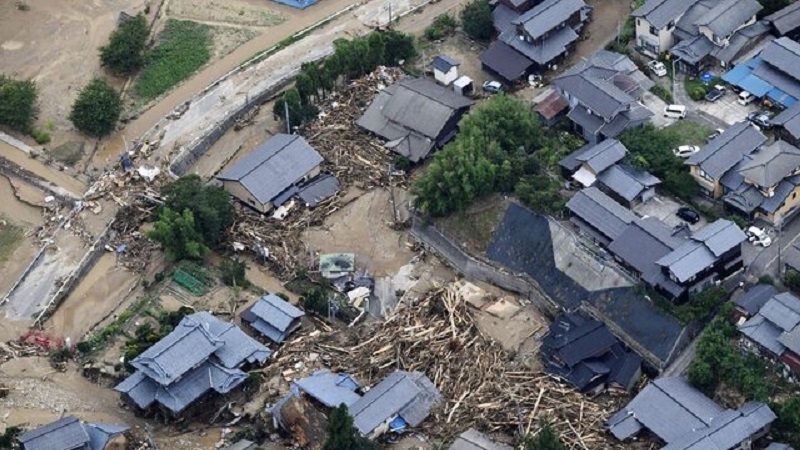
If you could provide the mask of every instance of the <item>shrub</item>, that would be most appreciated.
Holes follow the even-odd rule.
[[[49,133],[45,130],[37,128],[34,128],[31,133],[31,135],[37,143],[41,145],[49,143],[51,141],[51,137]]]
[[[15,80],[0,74],[0,124],[6,125],[16,130],[27,133],[31,130],[38,111],[37,106],[37,90],[33,81],[29,80]]]
[[[762,274],[758,279],[758,284],[765,284],[772,285],[774,284],[774,280],[771,276],[767,274]]]
[[[195,228],[201,235],[203,244],[213,248],[223,241],[228,228],[233,224],[233,209],[230,199],[230,195],[222,188],[206,185],[198,175],[188,175],[166,185],[161,188],[161,193],[165,200],[164,206],[175,211],[190,210],[194,216]]]
[[[327,317],[329,311],[329,307],[327,293],[323,289],[316,287],[307,292],[301,299],[301,303],[305,310]]]
[[[690,98],[695,101],[702,101],[707,93],[707,89],[702,86],[692,86],[687,92]]]
[[[143,66],[145,48],[148,36],[148,26],[144,15],[140,14],[135,17],[121,24],[110,36],[108,44],[100,48],[100,59],[103,66],[108,67],[114,74],[127,76],[136,72]]]
[[[673,103],[673,97],[671,91],[659,85],[656,85],[651,88],[651,92],[669,104]]]
[[[792,290],[796,292],[800,292],[800,273],[792,269],[788,269],[784,275],[784,284]]]
[[[248,285],[248,282],[246,278],[246,263],[236,258],[227,258],[222,261],[220,265],[221,279],[223,283],[229,286],[235,286],[244,287]]]
[[[440,40],[446,37],[453,35],[455,32],[458,24],[456,19],[452,16],[446,13],[436,17],[431,25],[425,29],[425,36],[428,40],[433,41]]]
[[[122,103],[119,95],[115,89],[102,79],[96,78],[81,90],[75,102],[72,107],[69,119],[77,129],[87,135],[95,137],[102,137],[111,133],[114,129],[122,110]]]
[[[494,28],[491,8],[486,0],[473,0],[462,10],[461,19],[465,33],[474,40],[486,42],[491,38]]]

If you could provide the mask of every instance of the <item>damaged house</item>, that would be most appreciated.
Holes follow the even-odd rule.
[[[116,386],[115,390],[121,393],[124,400],[141,411],[149,411],[155,408],[169,416],[178,416],[190,406],[207,395],[225,395],[232,391],[247,379],[247,373],[242,370],[248,366],[258,366],[264,363],[271,354],[270,350],[247,335],[234,324],[220,320],[207,312],[198,312],[183,318],[177,327],[169,334],[130,362],[135,369],[135,373]]]
[[[126,443],[125,438],[120,436],[130,428],[123,425],[97,424],[84,422],[73,416],[68,416],[18,436],[17,440],[21,450],[104,450],[112,443],[118,444],[122,449]]]
[[[287,336],[299,328],[301,319],[305,314],[304,312],[278,296],[273,294],[269,294],[260,298],[241,313],[241,319],[259,333],[278,345],[283,342]]]
[[[471,428],[456,437],[456,438],[449,448],[449,450],[514,450],[511,446],[494,442],[485,435],[474,429]]]
[[[442,146],[454,138],[461,118],[475,102],[426,78],[405,78],[379,92],[364,114],[358,119],[357,124],[362,128],[377,135],[387,141],[385,145],[392,151],[407,158],[412,162],[416,163],[426,158],[433,150]]]

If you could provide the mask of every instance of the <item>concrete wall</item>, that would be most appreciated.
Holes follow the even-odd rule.
[[[650,33],[651,24],[645,19],[640,17],[635,19],[636,23],[636,33],[637,45],[642,45],[642,41],[645,40],[648,42],[658,42],[658,53],[663,53],[670,49],[675,44],[675,40],[672,31],[675,28],[668,29],[667,27],[660,29],[656,35]]]

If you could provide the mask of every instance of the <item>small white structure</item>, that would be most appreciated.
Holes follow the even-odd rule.
[[[472,79],[465,75],[458,78],[453,84],[454,91],[459,94],[463,96],[467,96],[472,94],[474,90],[474,84]]]
[[[434,76],[436,80],[446,86],[450,84],[458,78],[458,66],[461,64],[448,56],[444,55],[439,55],[434,58],[432,63],[434,70]]]

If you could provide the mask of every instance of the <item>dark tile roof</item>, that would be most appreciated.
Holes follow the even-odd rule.
[[[522,77],[530,68],[534,63],[499,39],[498,40],[493,43],[481,54],[480,59],[483,64],[503,78],[507,82],[512,82]]]
[[[432,64],[435,69],[446,73],[451,69],[460,65],[460,63],[452,58],[446,55],[438,55],[433,59]]]
[[[645,191],[657,185],[661,182],[658,178],[647,172],[629,166],[621,165],[614,165],[600,174],[597,180],[608,189],[627,201],[631,202],[638,198]]]
[[[743,294],[734,300],[735,304],[751,315],[756,314],[766,303],[769,299],[778,293],[778,291],[773,285],[767,284],[758,284],[753,287]]]
[[[47,424],[21,435],[17,439],[19,443],[23,445],[26,450],[73,450],[77,449],[98,450],[104,450],[106,444],[111,437],[128,430],[128,426],[120,425],[83,423],[76,416],[68,416],[54,422]]]
[[[526,32],[535,39],[542,37],[563,22],[565,22],[574,14],[587,7],[583,0],[545,0],[524,13],[513,22],[516,25],[522,25]]]
[[[574,214],[612,240],[616,239],[637,216],[593,186],[579,191],[567,204],[567,208]]]
[[[582,163],[585,164],[597,174],[601,173],[623,159],[627,154],[627,150],[623,144],[617,140],[613,139],[607,139],[590,147],[585,150],[575,158]]]
[[[685,164],[690,165],[697,165],[711,177],[716,179],[721,177],[740,162],[744,157],[756,151],[768,139],[763,134],[747,122],[739,122],[724,130],[724,132],[713,139],[687,160]]]
[[[800,166],[800,149],[799,149],[784,141],[779,140],[761,149],[759,152],[752,155],[750,161],[746,162],[738,171],[744,178],[757,185],[766,189],[774,186],[796,171]]]
[[[796,139],[800,139],[800,100],[789,108],[782,112],[770,121],[775,125],[784,127],[787,132]],[[795,3],[800,6],[800,2]]]
[[[764,18],[773,25],[780,35],[787,34],[800,26],[800,2],[793,2],[786,7]]]
[[[715,35],[725,37],[730,35],[753,17],[763,8],[757,0],[721,0],[695,23],[700,26],[707,26]]]
[[[632,12],[631,15],[635,17],[644,17],[654,28],[661,29],[666,27],[669,22],[676,20],[684,14],[697,0],[647,0],[643,5]]]

